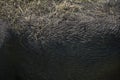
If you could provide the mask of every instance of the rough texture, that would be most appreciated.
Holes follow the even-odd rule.
[[[0,48],[5,40],[5,36],[7,35],[6,32],[8,26],[6,24],[1,18],[0,21]]]
[[[32,10],[33,9],[28,9],[28,12],[32,12],[31,15],[27,14],[27,10],[22,17],[15,19],[16,24],[9,27],[10,31],[10,35],[12,36],[8,42],[2,48],[1,52],[6,54],[1,60],[5,60],[5,65],[2,61],[0,63],[4,64],[0,69],[5,69],[0,74],[0,78],[4,80],[40,80],[120,80],[119,73],[120,75],[120,18],[120,11],[119,2],[114,4],[108,3],[104,3],[100,2],[100,4],[96,3],[88,2],[81,2],[78,0],[73,1],[73,2],[65,0],[59,4],[51,8],[56,9],[51,12],[47,13],[43,16],[44,15],[39,15]],[[3,31],[0,35],[4,35]],[[3,42],[1,40],[0,44]],[[7,68],[2,68],[5,66]],[[7,77],[5,78],[7,72]]]
[[[56,12],[52,13],[48,16],[46,16],[41,20],[39,16],[37,20],[37,16],[33,18],[33,21],[37,22],[38,21],[36,20],[45,22],[45,26],[41,27],[38,27],[34,26],[34,23],[28,26],[23,33],[20,39],[22,45],[28,52],[19,55],[23,55],[25,56],[19,58],[24,61],[21,61],[21,64],[19,64],[20,70],[18,74],[21,78],[25,80],[28,79],[32,80],[36,79],[37,80],[41,79],[46,80],[115,80],[113,79],[119,80],[119,69],[120,65],[119,63],[120,53],[119,55],[120,49],[119,51],[120,46],[119,42],[120,38],[120,33],[119,26],[120,28],[119,17],[119,12],[116,11],[116,9],[119,10],[113,6],[108,9],[109,7],[105,10],[104,6],[102,9],[99,5],[95,4],[94,5],[90,3],[85,3],[74,6],[74,4],[67,2],[63,4],[61,3],[57,8]],[[79,5],[85,6],[85,10],[82,10]],[[61,6],[66,6],[65,10]],[[97,10],[95,7],[98,6]]]
[[[9,39],[10,37],[8,39],[8,24],[2,19],[0,19],[0,80],[14,80],[15,78],[14,74],[15,76],[14,72],[15,72],[13,68],[13,63],[12,65],[13,62],[12,61],[11,54],[9,50],[9,47],[7,46],[10,46],[10,43],[7,42],[11,39]]]

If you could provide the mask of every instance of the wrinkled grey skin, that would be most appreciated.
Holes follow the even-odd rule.
[[[82,21],[76,19],[74,23],[71,21],[64,21],[64,20],[59,23],[59,25],[57,24],[52,23],[51,26],[47,26],[42,29],[39,34],[39,38],[37,41],[36,39],[29,36],[30,35],[32,30],[30,29],[26,29],[28,30],[24,32],[24,35],[18,36],[14,33],[14,31],[10,33],[12,37],[6,42],[6,45],[1,46],[1,51],[2,55],[0,56],[1,60],[0,59],[0,64],[4,64],[0,68],[0,80],[120,80],[119,74],[120,72],[120,20],[117,13],[116,12],[117,16],[109,15],[106,17],[99,17],[92,19],[94,20],[86,21],[82,22]],[[3,40],[5,38],[1,36],[1,38]],[[0,44],[4,43],[2,41],[1,41]],[[2,26],[0,31],[2,32]],[[114,19],[110,17],[115,17]],[[3,35],[5,34],[3,33],[0,34]]]

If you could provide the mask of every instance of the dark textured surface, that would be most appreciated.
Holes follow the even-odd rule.
[[[0,52],[0,80],[120,80],[119,73],[120,75],[120,24],[119,11],[119,7],[116,5],[114,9],[115,13],[109,12],[105,12],[103,16],[103,14],[91,14],[91,12],[96,13],[98,13],[93,8],[95,5],[82,12],[77,12],[81,14],[65,13],[61,13],[57,14],[53,14],[47,18],[51,20],[49,20],[49,24],[45,25],[43,28],[39,29],[40,28],[32,25],[23,26],[24,30],[19,34],[15,34],[17,33],[17,31],[9,29],[9,33],[10,37],[4,43],[4,40],[6,33],[5,29],[7,28],[2,25],[0,25],[0,43],[1,47]],[[89,11],[88,10],[92,11],[90,12],[86,13],[85,12],[83,16],[83,12]],[[25,24],[20,24],[23,25]]]
[[[1,19],[0,20],[0,47],[1,47],[5,39],[7,26],[5,22]]]
[[[0,19],[0,80],[13,80],[14,78],[14,72],[12,64],[13,65],[12,63],[11,65],[11,60],[12,60],[10,56],[10,53],[8,49],[9,49],[7,45],[6,47],[6,44],[11,45],[8,43],[6,43],[7,41],[8,36],[7,38],[8,34],[7,33],[8,26],[4,20]]]
[[[33,80],[35,79],[38,80],[42,78],[42,80],[119,80],[119,69],[120,65],[119,60],[120,56],[120,52],[119,47],[120,49],[119,39],[120,41],[119,34],[119,23],[109,23],[109,21],[98,20],[98,21],[79,23],[79,22],[74,24],[70,22],[64,22],[59,25],[44,28],[41,32],[39,40],[37,42],[26,37],[26,41],[24,37],[23,39],[23,43],[22,44],[29,52],[20,55],[25,55],[21,57],[23,61],[20,65],[22,70],[20,72],[21,72],[21,76],[24,80],[28,79]]]

